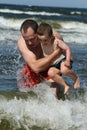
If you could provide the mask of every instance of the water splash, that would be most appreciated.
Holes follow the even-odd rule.
[[[5,98],[7,97],[5,96],[0,97],[0,121],[7,120],[12,128],[15,130],[21,128],[25,129],[26,130],[37,128],[44,130],[47,129],[56,130],[60,129],[61,130],[73,130],[71,129],[78,130],[83,130],[80,128],[84,128],[84,130],[86,130],[87,126],[87,103],[86,99],[85,102],[81,101],[79,97],[81,96],[79,95],[77,99],[68,99],[67,97],[65,101],[56,99],[51,89],[51,88],[44,83],[39,85],[34,89],[29,89],[31,90],[27,93],[22,93],[19,97],[14,95],[12,99]],[[87,96],[87,93],[84,93],[83,100]],[[23,96],[21,97],[22,94],[28,96]]]

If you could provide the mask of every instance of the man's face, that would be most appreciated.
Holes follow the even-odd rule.
[[[27,45],[30,46],[34,47],[37,46],[37,42],[38,44],[37,39],[38,38],[37,35],[31,27],[28,28],[26,33],[25,33],[22,28],[22,35]]]

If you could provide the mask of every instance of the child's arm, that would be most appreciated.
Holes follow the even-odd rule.
[[[68,68],[70,65],[70,61],[72,56],[71,55],[71,51],[68,45],[63,42],[62,40],[56,39],[55,38],[55,42],[54,45],[55,43],[57,47],[61,48],[62,53],[65,53],[66,57],[65,64]]]
[[[54,30],[53,31],[53,35],[55,38],[59,38],[58,39],[63,41],[63,37],[57,32]]]

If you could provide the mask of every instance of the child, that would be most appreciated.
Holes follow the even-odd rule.
[[[62,74],[64,74],[70,77],[74,80],[74,88],[76,89],[80,87],[80,83],[79,78],[73,71],[71,68],[72,68],[72,64],[73,60],[71,55],[71,51],[69,47],[69,46],[66,45],[63,41],[64,40],[62,40],[57,37],[55,36],[57,35],[53,35],[52,27],[49,24],[45,23],[41,23],[38,28],[37,33],[39,38],[41,42],[41,44],[43,51],[44,55],[46,56],[52,53],[55,49],[59,49],[61,50],[61,54],[60,58],[56,58],[56,59],[50,67],[49,66],[48,73],[49,77],[54,81],[63,86],[64,86],[64,94],[66,94],[69,90],[70,86],[65,82],[61,75]]]

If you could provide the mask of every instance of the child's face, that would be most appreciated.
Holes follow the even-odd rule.
[[[51,43],[51,38],[44,35],[40,36],[39,34],[38,37],[40,40],[42,44],[47,45]]]

